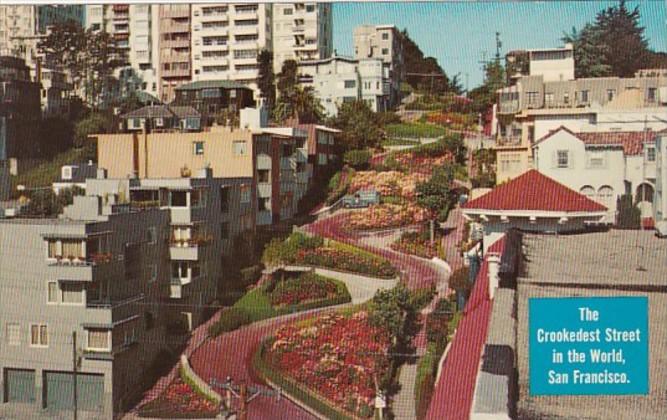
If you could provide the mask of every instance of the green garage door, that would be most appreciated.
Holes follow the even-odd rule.
[[[12,369],[6,368],[4,374],[5,391],[4,389],[5,396],[4,400],[7,402],[24,402],[28,403],[35,402],[35,370]]]
[[[73,410],[73,397],[74,381],[73,374],[69,372],[45,372],[44,382],[46,398],[46,408],[52,410]],[[103,411],[103,406],[104,384],[103,375],[77,373],[77,397],[78,409],[84,411]]]

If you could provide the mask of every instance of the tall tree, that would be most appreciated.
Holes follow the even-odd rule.
[[[271,112],[276,99],[276,95],[275,76],[273,70],[273,57],[270,51],[263,49],[258,56],[258,87],[260,91],[260,96],[265,102],[267,109]]]
[[[567,42],[572,42],[575,49],[575,77],[592,77],[612,75],[622,77],[632,77],[638,69],[667,65],[667,58],[649,49],[644,33],[644,28],[640,24],[640,14],[638,6],[633,9],[628,9],[625,0],[621,0],[619,4],[602,10],[597,14],[594,22],[586,24],[580,31],[574,30],[568,34],[564,34],[562,41]]]
[[[431,177],[428,181],[418,184],[416,189],[417,195],[417,202],[423,207],[429,210],[431,216],[430,229],[430,234],[431,244],[434,240],[434,223],[436,219],[444,219],[448,213],[452,200],[450,186],[454,178],[454,169],[452,165],[445,165],[434,169]]]
[[[290,95],[290,91],[294,89],[297,85],[298,81],[298,68],[297,64],[295,60],[286,60],[283,64],[281,71],[278,75],[277,84],[278,96],[286,94]]]
[[[413,89],[438,94],[450,91],[449,79],[444,71],[434,57],[426,57],[417,44],[409,36],[407,29],[403,29],[401,38],[403,54],[403,63],[406,74],[405,80]]]
[[[505,86],[505,74],[504,69],[499,59],[495,59],[485,64],[485,78],[483,84],[471,90],[468,95],[473,102],[472,105],[472,109],[476,112],[481,113],[486,112],[491,105],[496,102],[496,91]]]
[[[342,147],[346,150],[361,149],[378,146],[383,138],[383,134],[380,126],[379,119],[366,102],[362,100],[355,100],[357,101],[343,103],[338,110],[337,116],[332,119],[332,125],[342,131],[341,138]]]

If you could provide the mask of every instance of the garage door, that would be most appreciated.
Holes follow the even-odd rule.
[[[35,401],[35,371],[33,370],[14,369],[6,368],[4,372],[4,384],[5,382],[4,399],[7,402],[25,402],[30,403]]]
[[[46,408],[52,410],[73,410],[73,397],[74,381],[73,374],[69,372],[45,372],[45,380]],[[77,373],[77,397],[78,409],[84,411],[103,411],[103,402],[104,386],[103,375],[87,374]]]

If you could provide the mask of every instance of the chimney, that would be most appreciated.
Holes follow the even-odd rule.
[[[499,273],[500,259],[500,255],[495,253],[491,253],[487,255],[488,270],[489,286],[489,298],[490,300],[494,298],[495,292],[498,287],[499,283]]]

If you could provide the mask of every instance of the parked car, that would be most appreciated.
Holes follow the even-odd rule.
[[[667,236],[667,220],[663,220],[655,223],[655,235],[659,238],[666,238]]]
[[[343,197],[342,203],[345,208],[365,208],[371,205],[380,203],[380,195],[377,191],[373,190],[369,190],[367,191],[358,191],[353,194],[349,194]]]

